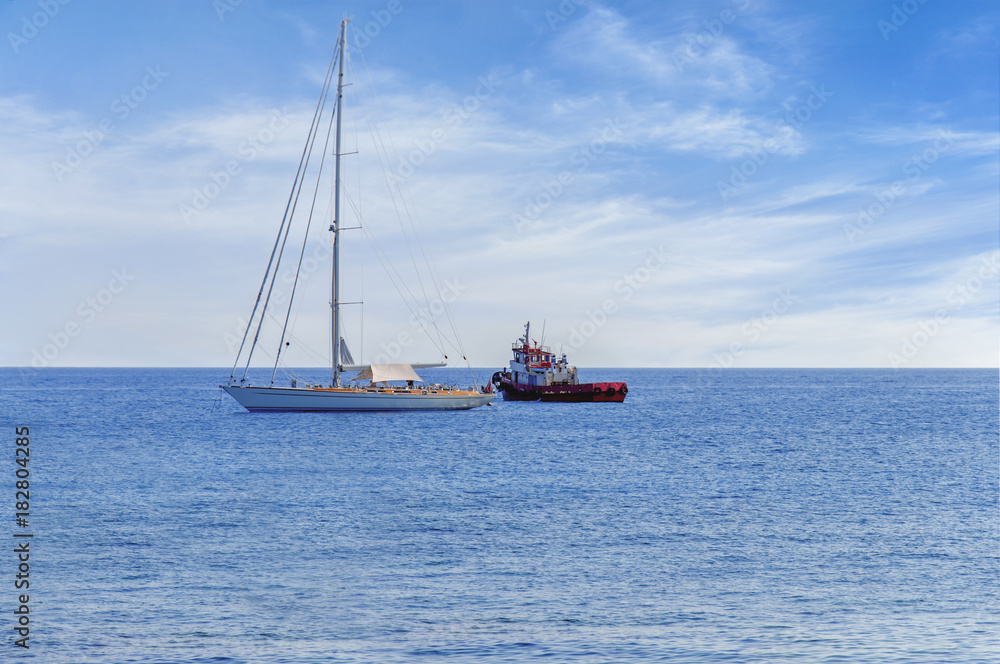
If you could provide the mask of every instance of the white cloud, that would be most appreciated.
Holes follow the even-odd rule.
[[[894,146],[922,145],[929,147],[937,147],[941,153],[968,155],[992,155],[1000,151],[1000,132],[970,131],[954,131],[951,126],[941,125],[922,125],[880,127],[877,131],[862,132],[857,135],[859,139],[870,144]]]
[[[576,21],[555,42],[553,48],[560,62],[575,62],[597,71],[611,72],[619,79],[631,79],[661,88],[694,89],[719,99],[759,95],[771,89],[775,68],[759,58],[744,53],[734,41],[723,32],[711,33],[704,30],[702,23],[696,23],[695,31],[679,33],[668,40],[649,40],[638,37],[635,25],[614,10],[595,5],[581,19]],[[724,31],[727,25],[719,23]]]
[[[739,110],[722,111],[708,106],[689,111],[677,111],[672,103],[663,103],[647,107],[639,128],[648,140],[657,142],[670,149],[734,159],[756,151],[765,150],[771,154],[797,155],[803,152],[803,142],[800,133],[788,125],[778,125],[761,120],[748,118],[744,112]]]

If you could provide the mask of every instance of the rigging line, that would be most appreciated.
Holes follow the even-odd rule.
[[[423,311],[417,304],[417,311],[413,308],[417,303],[416,299],[405,284],[404,280],[389,260],[385,251],[379,244],[377,239],[366,226],[362,226],[362,230],[367,234],[369,240],[372,244],[376,256],[404,304],[414,319],[419,320]],[[443,344],[436,344],[432,336],[428,335],[430,341],[441,354],[448,357]],[[349,203],[353,206],[349,196],[347,196]]]
[[[269,360],[271,356],[270,355],[266,349],[262,347],[260,350]]]
[[[359,243],[359,284],[360,288],[359,307],[359,362],[363,362],[364,354],[364,279],[365,275],[364,262],[364,244],[363,237]],[[360,159],[354,160],[357,179],[357,211],[358,225],[362,225],[362,210],[361,163]],[[357,113],[352,113],[352,126],[356,152],[361,150],[358,128],[359,122]],[[358,99],[358,93],[353,86],[350,92],[353,105],[355,109],[359,106]],[[360,80],[355,70],[354,59],[349,59],[348,65],[355,81]]]
[[[422,230],[422,222],[418,213],[416,204],[411,191],[407,182],[403,180],[401,185],[396,181],[397,191],[421,253],[427,266],[432,283],[438,292],[439,296],[443,293],[443,283],[432,252],[427,250],[424,242]],[[441,300],[453,334],[463,356],[465,356],[463,345],[449,305]],[[394,153],[398,156],[391,133],[387,131],[389,143]],[[372,94],[375,99],[375,104],[380,107],[377,93],[372,82]],[[362,52],[361,57],[371,84],[371,76]],[[433,321],[434,326],[440,338],[443,332],[437,322]],[[389,160],[387,150],[387,162]],[[406,202],[409,195],[409,203]]]
[[[303,162],[306,150],[305,146],[296,173],[284,213],[281,226],[279,228],[276,238],[254,306],[240,345],[231,373],[230,379],[231,383],[234,378],[236,367],[239,363],[248,333],[260,302],[261,295],[267,282],[273,260],[282,234],[282,230],[288,218],[288,212],[297,181],[303,171]],[[328,66],[324,87],[328,87],[332,73],[338,47],[335,51]],[[311,123],[315,124],[321,107],[319,100]],[[313,130],[311,125],[310,132]],[[254,342],[256,344],[256,335]]]
[[[402,185],[401,197],[404,201],[404,206],[409,220],[422,255],[428,266],[428,271],[439,294],[443,292],[443,284],[432,252],[426,250],[422,235],[422,225],[419,215],[416,211],[416,205],[408,184],[404,181]],[[441,298],[453,332],[460,344],[457,328],[452,317],[448,303]],[[413,210],[411,215],[409,207],[405,206],[405,196],[409,196]],[[417,222],[413,223],[415,217]]]
[[[282,240],[274,272],[264,305],[265,311],[269,303],[278,274],[278,268],[283,257],[285,248],[291,227],[291,222],[289,222]],[[319,122],[311,133],[311,140],[308,140],[308,147],[303,174],[308,167],[318,133]],[[289,219],[293,218],[297,208],[298,200],[305,182],[304,176],[299,181],[293,200]],[[325,108],[325,104],[329,89],[329,80],[321,95],[321,108]],[[257,340],[256,336],[247,361],[247,370],[249,369],[250,361]],[[261,329],[259,324],[257,334]]]
[[[297,321],[300,316],[303,302],[300,297],[296,306],[295,314],[288,328],[288,334],[291,341],[296,343],[297,347],[302,349],[308,353],[314,361],[323,366],[329,365],[328,358],[321,356],[318,352],[314,351],[299,338],[294,332],[297,327]],[[310,281],[306,280],[304,285],[307,290]]]
[[[322,364],[326,362],[326,358],[322,356],[294,334],[290,333],[289,338],[291,342],[296,344],[296,348],[301,350],[311,357],[315,361]],[[287,365],[280,365],[284,369],[288,369]],[[277,324],[278,322],[275,318],[274,322]]]
[[[439,294],[443,294],[443,281],[440,276],[433,253],[425,248],[422,231],[423,225],[410,189],[408,183],[404,180],[401,185],[400,194],[406,212],[422,254],[427,265],[430,276]],[[471,366],[468,362],[463,344],[449,304],[441,297],[442,305],[458,347],[457,349],[471,370]],[[405,204],[407,195],[410,200],[410,205]],[[435,321],[434,323],[440,334],[440,329]]]
[[[386,255],[386,260],[396,276],[404,286],[412,301],[419,311],[421,316],[432,323],[431,327],[438,337],[436,345],[447,358],[440,328],[433,321],[433,315],[429,298],[414,259],[412,249],[404,228],[400,225],[418,279],[423,299],[422,303],[405,284],[405,280],[389,259],[387,253],[381,247],[373,233],[369,233],[373,246],[381,250]],[[401,219],[395,198],[398,192],[394,193],[390,191],[391,198],[396,209],[397,219]],[[421,328],[428,337],[433,341],[433,334],[421,323]]]
[[[300,170],[297,174],[292,189],[293,197],[290,196],[290,212],[287,204],[285,215],[288,221],[285,230],[278,253],[264,305],[263,312],[267,309],[274,286],[277,279],[277,273],[291,226],[291,221],[297,207],[298,198],[304,183],[304,175],[309,163],[316,136],[332,78],[333,63],[340,48],[336,48],[331,61],[314,116],[307,138],[307,145],[304,149],[304,162],[300,160]],[[246,367],[241,382],[246,378],[263,322],[262,312],[247,359]]]
[[[416,205],[408,185],[404,180],[401,186],[400,195],[404,202],[404,208],[406,212],[422,255],[428,267],[428,272],[440,295],[444,292],[443,283],[434,258],[433,252],[426,250],[422,235],[416,226],[422,226],[419,215],[416,211]],[[450,304],[440,296],[441,304],[455,341],[453,344],[449,338],[449,344],[460,353],[471,373],[471,365],[467,358],[464,346],[451,310]],[[447,338],[447,335],[442,335],[442,331],[436,320],[432,318],[432,323],[440,336]],[[405,203],[407,194],[410,199],[410,206]],[[418,221],[414,225],[414,218]],[[411,215],[411,206],[413,210]]]
[[[386,272],[390,277],[390,281],[394,287],[413,318],[419,320],[418,312],[414,310],[406,296],[400,288],[400,283],[395,277],[394,279],[389,271],[391,264],[387,266],[381,255],[376,251],[376,255]],[[435,342],[434,338],[428,335],[428,339],[443,356],[447,359],[447,353],[443,345]],[[369,234],[369,240],[375,243],[374,237]],[[408,291],[404,283],[403,288]]]
[[[419,222],[419,216],[415,211],[415,202],[409,189],[408,185],[404,181],[401,188],[396,182],[397,191],[419,247],[424,260],[428,267],[428,272],[431,279],[432,283],[437,290],[439,295],[443,292],[442,281],[432,254],[426,250],[421,233],[417,229],[417,225],[422,225]],[[457,341],[460,348],[463,346],[458,330],[448,305],[444,303],[442,297],[445,312],[450,324],[452,333]],[[376,107],[380,110],[380,104],[366,61],[361,51],[361,59],[364,66],[375,102]],[[395,147],[391,133],[386,130],[393,153],[398,157],[398,152]],[[433,321],[434,327],[440,339],[442,332],[436,321]],[[386,153],[386,162],[390,161],[388,151],[382,142],[382,148]],[[374,131],[378,136],[379,141],[382,141],[381,134],[375,127]],[[397,207],[396,212],[401,224],[402,224],[402,218]],[[409,206],[406,200],[406,194],[409,194],[410,200]],[[464,348],[459,351],[465,358]],[[414,207],[414,212],[411,214],[410,206]],[[414,225],[414,217],[417,218],[418,223]],[[395,200],[393,196],[393,202],[395,208]],[[390,193],[392,196],[391,186],[390,184]],[[368,123],[372,124],[370,118]],[[404,231],[404,237],[406,237],[405,230]],[[412,260],[412,249],[411,254]]]
[[[382,247],[377,238],[366,226],[360,226],[371,243],[376,256],[401,299],[428,339],[443,356],[447,359],[447,351],[445,347],[449,346],[457,352],[464,353],[462,348],[446,336],[438,335],[437,343],[427,326],[428,322],[431,327],[437,327],[431,312],[427,311],[421,307],[418,300],[406,285],[402,276],[389,259],[387,252]],[[345,197],[351,207],[357,211],[348,193]]]
[[[362,203],[361,198],[363,191],[361,185],[361,174],[360,159],[355,159],[354,161],[357,183],[358,209],[362,209]],[[360,141],[358,131],[358,115],[356,112],[351,114],[351,128],[355,143],[355,152],[360,152]],[[349,91],[351,98],[351,108],[356,109],[359,105],[357,99],[358,93],[353,85]],[[348,59],[347,64],[349,69],[349,73],[352,77],[352,81],[359,80],[356,73],[353,59]]]
[[[409,211],[406,206],[405,198],[397,185],[395,191],[388,175],[391,170],[391,157],[383,139],[377,123],[373,120],[372,115],[365,101],[363,87],[359,86],[361,90],[359,94],[365,109],[366,118],[375,140],[376,153],[379,157],[380,165],[382,166],[390,196],[414,270],[427,309],[430,309],[430,301],[428,297],[421,273],[416,263],[409,237],[404,226],[396,199],[398,194],[409,219]],[[360,54],[376,105],[381,111],[376,91],[362,51]],[[395,147],[391,134],[387,128],[386,133],[388,135],[393,154],[398,158],[398,152]],[[440,328],[435,324],[434,328],[439,338],[439,344],[443,345]],[[385,155],[385,162],[382,161],[382,155],[379,151],[380,146]],[[438,293],[442,289],[438,285]],[[426,254],[424,258],[426,263]]]
[[[398,189],[392,191],[392,185],[387,176],[387,185],[390,189],[390,194],[392,198],[397,220],[407,249],[423,300],[421,301],[414,297],[414,301],[427,318],[433,322],[433,315],[431,311],[431,300],[428,295],[424,278],[415,258],[410,237],[403,223],[403,217],[400,213],[395,197],[399,195],[405,211],[405,202]],[[433,328],[438,337],[438,344],[443,346],[441,329],[434,323]],[[430,331],[425,329],[425,333],[430,337]],[[386,162],[390,162],[387,150]]]
[[[451,327],[451,332],[455,339],[452,347],[459,352],[469,368],[471,373],[471,367],[465,353],[465,349],[461,336],[458,332],[458,327],[452,314],[450,304],[443,298],[444,290],[440,275],[437,270],[437,266],[434,260],[433,253],[425,252],[422,238],[414,227],[414,235],[426,262],[428,266],[428,272],[438,291],[442,309]],[[441,328],[437,325],[437,320],[432,318],[433,325],[438,331],[438,336],[444,336],[447,340],[447,335],[442,335]],[[413,195],[409,190],[409,186],[404,182],[403,187],[409,195],[412,203]],[[417,205],[413,203],[414,211]],[[412,226],[413,221],[411,216],[410,221]],[[414,212],[414,216],[420,217]]]
[[[431,281],[440,296],[443,291],[443,282],[441,278],[432,252],[427,250],[423,235],[423,227],[414,198],[407,182],[403,179],[402,183],[397,183],[400,198],[409,223],[421,254],[426,264]],[[461,344],[456,325],[451,317],[450,308],[442,299],[442,303],[452,329],[457,341]],[[390,133],[389,138],[393,151],[395,147]],[[409,203],[406,202],[409,196]]]
[[[372,231],[366,225],[359,226],[369,238],[378,259],[409,310],[416,316],[413,306],[422,314],[428,313],[419,305],[419,301],[406,285],[405,280],[389,259],[389,255],[381,245]],[[360,211],[351,197],[349,192],[344,192],[346,199],[354,212],[362,219]],[[406,292],[405,296],[400,289],[400,285]],[[408,295],[410,299],[406,300]]]
[[[422,234],[415,229],[414,233],[428,266],[428,270],[431,275],[437,289],[439,293],[443,293],[443,284],[436,263],[433,252],[424,250],[424,246]],[[443,308],[450,325],[452,333],[464,359],[465,356],[464,343],[462,343],[460,335],[451,310],[450,304],[441,297]],[[417,225],[422,228],[422,223],[410,190],[408,185],[404,180],[403,188],[413,204],[413,216],[417,221]],[[411,225],[413,221],[411,217]]]
[[[377,239],[367,226],[362,224],[361,228],[371,242],[377,258],[403,302],[412,315],[419,320],[421,314],[427,313],[420,307],[417,299],[406,285],[402,276],[388,258],[388,254],[381,246]],[[359,211],[349,193],[345,191],[345,199],[361,220]],[[447,356],[443,343],[434,345],[443,355]],[[428,335],[433,345],[435,340]],[[418,311],[413,310],[415,305]]]
[[[290,333],[290,340],[296,343],[297,348],[304,350],[308,354],[322,363],[326,359],[322,357],[296,336]],[[279,368],[286,374],[300,379],[300,377],[290,372],[290,368],[284,365]],[[267,313],[268,320],[276,325],[281,325],[276,317],[269,313]],[[269,359],[276,359],[262,345],[261,352]]]
[[[398,182],[395,190],[388,178],[388,170],[385,163],[391,163],[390,151],[386,146],[382,134],[366,106],[366,114],[373,136],[376,140],[375,144],[376,152],[387,178],[387,187],[409,251],[416,275],[420,284],[426,307],[420,307],[422,313],[426,315],[426,320],[421,322],[422,329],[429,338],[433,338],[425,323],[430,323],[438,337],[438,348],[443,350],[447,338],[447,344],[461,353],[467,365],[471,370],[454,318],[449,307],[442,301],[444,311],[446,312],[455,341],[447,337],[431,312],[427,311],[430,307],[423,278],[420,271],[417,267],[410,240],[402,221],[402,215],[399,210],[399,203],[401,203],[408,219],[415,239],[427,266],[429,278],[441,294],[442,289],[440,275],[433,258],[427,250],[422,237],[417,230],[418,223],[414,223],[414,217],[419,223],[419,216],[409,209],[414,205],[412,194],[407,186],[399,187]],[[375,106],[381,106],[362,51],[361,56],[375,102]],[[393,153],[398,159],[398,152],[395,147],[391,132],[385,130]],[[381,249],[376,240],[372,235],[373,246],[377,249]],[[410,203],[407,202],[406,193],[410,195]],[[410,293],[416,305],[417,299]],[[395,288],[399,291],[399,286],[394,283]],[[395,200],[398,194],[399,201]],[[362,88],[361,94],[365,93]]]
[[[295,342],[296,346],[312,356],[316,359],[325,363],[325,359],[312,349],[298,337],[293,333],[289,331],[289,337],[290,341]],[[267,315],[268,319],[276,325],[280,325],[279,321],[276,317],[269,313]],[[273,357],[268,353],[264,353],[270,358]]]
[[[295,343],[297,348],[307,354],[313,360],[321,364],[326,362],[326,358],[321,355],[304,342],[294,334],[290,334],[289,337],[290,342]],[[288,369],[287,365],[281,365],[282,367]]]
[[[423,257],[428,266],[428,272],[434,286],[441,292],[440,277],[436,273],[433,257],[425,249],[422,234],[416,229],[419,224],[419,216],[415,212],[411,212],[410,207],[416,208],[416,204],[404,179],[402,188],[396,183],[396,192],[399,196],[414,236]],[[381,113],[380,102],[362,51],[361,57],[369,82],[377,111]],[[399,156],[390,131],[385,130],[394,155],[398,158]],[[386,154],[386,161],[390,161],[388,151],[382,142],[382,147]],[[381,142],[381,134],[376,127],[375,131]],[[410,204],[406,200],[406,193],[410,194]],[[397,215],[402,224],[402,218],[397,209]],[[414,217],[417,218],[418,223],[414,224]],[[404,238],[406,234],[404,229]]]
[[[284,323],[272,374],[272,384],[277,371],[278,360],[280,356],[290,316],[301,271],[302,264],[312,222],[322,176],[323,167],[333,125],[334,113],[331,114],[322,154],[324,158],[320,162],[316,177],[316,182],[308,216],[299,257]],[[334,223],[340,223],[339,219]],[[337,112],[341,112],[338,107]]]
[[[290,340],[296,344],[296,346],[307,354],[318,363],[325,364],[327,359],[318,352],[314,350],[307,344],[294,334],[290,333]]]

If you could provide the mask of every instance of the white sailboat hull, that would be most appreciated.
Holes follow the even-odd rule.
[[[299,412],[457,410],[469,409],[488,404],[493,401],[495,394],[463,390],[388,390],[382,391],[346,388],[342,389],[265,387],[245,387],[230,385],[221,385],[223,389],[250,412]]]

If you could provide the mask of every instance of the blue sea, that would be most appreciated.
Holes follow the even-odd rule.
[[[624,404],[499,403],[470,411],[436,413],[248,414],[218,388],[228,369],[2,369],[0,375],[4,451],[0,456],[0,509],[14,532],[15,426],[30,427],[30,650],[14,646],[16,554],[6,545],[0,560],[0,662],[81,663],[602,662],[1000,662],[1000,473],[997,370],[580,370],[583,380],[627,380],[630,392]],[[469,384],[468,373],[439,370],[427,376]]]

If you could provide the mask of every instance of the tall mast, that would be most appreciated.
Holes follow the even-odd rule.
[[[332,286],[331,306],[332,310],[332,368],[331,387],[340,387],[340,372],[339,291],[339,261],[340,199],[341,133],[342,103],[342,93],[344,73],[344,63],[346,55],[346,24],[351,19],[343,19],[341,23],[339,68],[336,105],[335,178],[334,205],[334,217],[331,229],[333,231]]]

